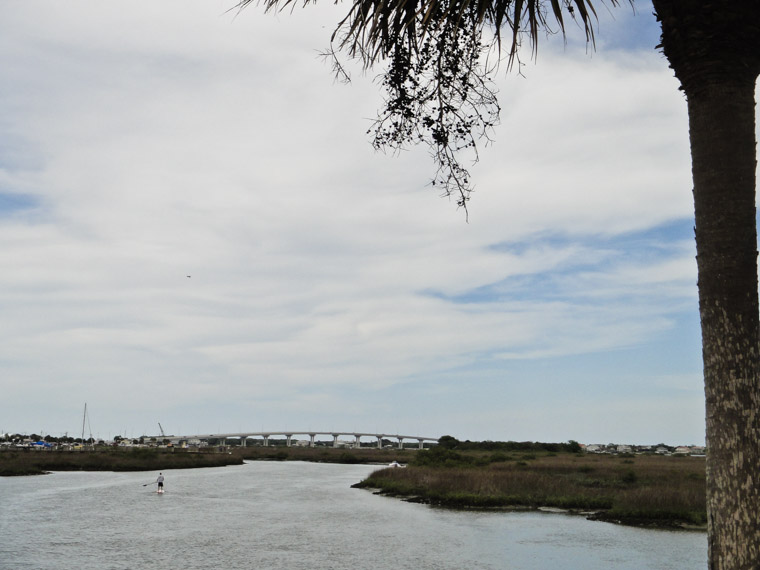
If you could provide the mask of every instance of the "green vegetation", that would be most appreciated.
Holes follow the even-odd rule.
[[[229,448],[223,452],[216,452],[217,448],[204,448],[203,452],[177,448],[126,448],[99,446],[94,449],[76,451],[20,449],[0,451],[0,476],[33,475],[54,471],[136,471],[221,466],[241,463],[245,460],[305,461],[350,464],[388,464],[393,461],[405,463],[415,456],[415,451],[392,449],[346,449],[326,447],[268,447],[258,446]]]
[[[573,440],[565,443],[552,443],[525,441],[526,442],[506,441],[485,441],[475,442],[467,440],[461,441],[449,435],[443,435],[438,442],[438,447],[449,449],[455,449],[461,451],[490,451],[513,452],[559,452],[580,453],[582,449],[579,443]]]
[[[388,468],[377,471],[356,486],[379,489],[382,493],[436,505],[460,508],[526,508],[553,507],[584,512],[591,518],[629,524],[668,527],[703,526],[706,522],[705,487],[705,461],[703,457],[678,458],[649,455],[621,458],[616,456],[569,453],[519,453],[511,454],[456,450],[439,447],[419,454],[406,470]]]
[[[170,449],[142,448],[123,449],[113,448],[101,448],[94,450],[72,451],[52,451],[32,450],[6,451],[0,452],[0,476],[32,475],[45,473],[51,471],[140,471],[222,466],[242,463],[242,459],[227,453],[190,453],[178,451],[174,452]]]
[[[352,448],[312,447],[285,447],[281,446],[275,447],[252,446],[243,448],[239,447],[231,448],[233,455],[249,460],[307,461],[316,462],[350,464],[380,464],[387,465],[394,461],[401,463],[407,463],[417,456],[417,450],[390,448],[381,449],[366,447],[358,449]]]

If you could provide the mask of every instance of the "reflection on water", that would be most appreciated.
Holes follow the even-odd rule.
[[[466,512],[435,509],[375,495],[349,486],[367,476],[376,467],[287,462],[254,462],[238,467],[166,471],[166,494],[156,495],[154,486],[142,486],[156,479],[156,473],[56,473],[41,477],[0,478],[0,570],[33,570],[209,569],[454,570],[469,569],[528,570],[671,570],[704,569],[707,564],[707,546],[705,533],[644,530],[588,521],[578,516],[538,513]]]

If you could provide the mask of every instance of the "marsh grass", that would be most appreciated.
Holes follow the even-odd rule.
[[[134,471],[219,466],[242,463],[247,460],[305,461],[348,464],[371,463],[386,465],[393,461],[406,463],[415,456],[416,451],[393,449],[376,449],[368,448],[347,450],[338,448],[318,447],[251,446],[230,448],[224,452],[216,452],[215,448],[204,448],[203,452],[177,448],[173,450],[164,448],[118,448],[102,447],[86,451],[12,450],[0,450],[0,476],[29,475],[42,474],[49,471]]]
[[[320,446],[319,447],[251,446],[242,448],[232,448],[232,453],[244,459],[253,461],[258,460],[300,461],[332,463],[353,464],[382,464],[387,465],[394,461],[406,464],[417,455],[417,450],[363,448],[359,449],[345,449]]]
[[[41,474],[50,471],[129,471],[162,470],[185,468],[212,467],[242,463],[242,458],[220,453],[188,453],[151,449],[131,449],[127,450],[106,448],[93,451],[8,451],[0,453],[0,476],[28,475]]]
[[[516,456],[514,461],[503,461],[481,465],[475,460],[467,464],[451,465],[451,457],[443,459],[441,466],[425,464],[404,469],[385,469],[375,472],[358,486],[377,488],[386,493],[408,497],[438,505],[456,507],[537,507],[544,506],[580,510],[604,510],[596,517],[625,522],[669,525],[675,523],[702,524],[706,522],[704,458],[689,457],[676,460],[672,457],[640,456],[623,461],[613,456],[599,456],[572,454],[535,456],[528,460]]]

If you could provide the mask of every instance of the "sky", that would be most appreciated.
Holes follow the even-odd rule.
[[[569,40],[542,37],[535,62],[525,56],[521,73],[498,72],[501,121],[470,171],[476,187],[467,214],[429,185],[435,169],[424,147],[386,154],[373,150],[367,131],[383,100],[376,74],[351,65],[353,82],[340,85],[320,55],[348,4],[323,3],[272,15],[252,6],[238,14],[234,0],[4,2],[0,7],[0,432],[80,436],[85,402],[90,433],[98,437],[156,435],[159,423],[170,434],[292,430],[354,431],[480,440],[654,444],[704,444],[704,411],[686,103],[664,58],[655,48],[660,34],[649,3],[599,10],[596,50],[588,49],[571,24]]]

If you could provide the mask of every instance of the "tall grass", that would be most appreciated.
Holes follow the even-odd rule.
[[[316,447],[253,446],[232,448],[227,452],[217,454],[213,448],[204,448],[202,452],[192,452],[186,449],[126,448],[101,447],[93,451],[29,450],[0,450],[0,476],[41,474],[47,471],[68,471],[75,470],[98,471],[134,471],[200,467],[239,464],[246,460],[294,460],[339,463],[375,463],[388,465],[392,460],[405,463],[415,456],[416,451],[393,449],[344,449],[320,446]]]
[[[354,464],[364,463],[389,465],[392,461],[406,463],[413,459],[419,452],[415,450],[381,449],[364,447],[359,449],[353,448],[335,448],[324,446],[313,447],[287,446],[251,446],[231,448],[232,453],[247,460],[292,460],[316,462]]]
[[[28,475],[41,474],[50,471],[128,471],[161,470],[184,468],[211,467],[242,463],[242,459],[228,454],[210,453],[175,453],[150,449],[100,449],[95,451],[5,451],[0,453],[0,476]]]
[[[527,459],[515,456],[511,461],[483,462],[483,458],[454,465],[452,457],[447,457],[438,465],[413,465],[405,469],[383,469],[374,473],[359,486],[377,488],[384,492],[444,506],[461,507],[501,506],[506,507],[532,507],[547,506],[583,510],[604,510],[597,517],[634,523],[639,522],[702,524],[706,521],[704,459],[642,456],[622,460],[616,457],[569,454],[556,454]]]

